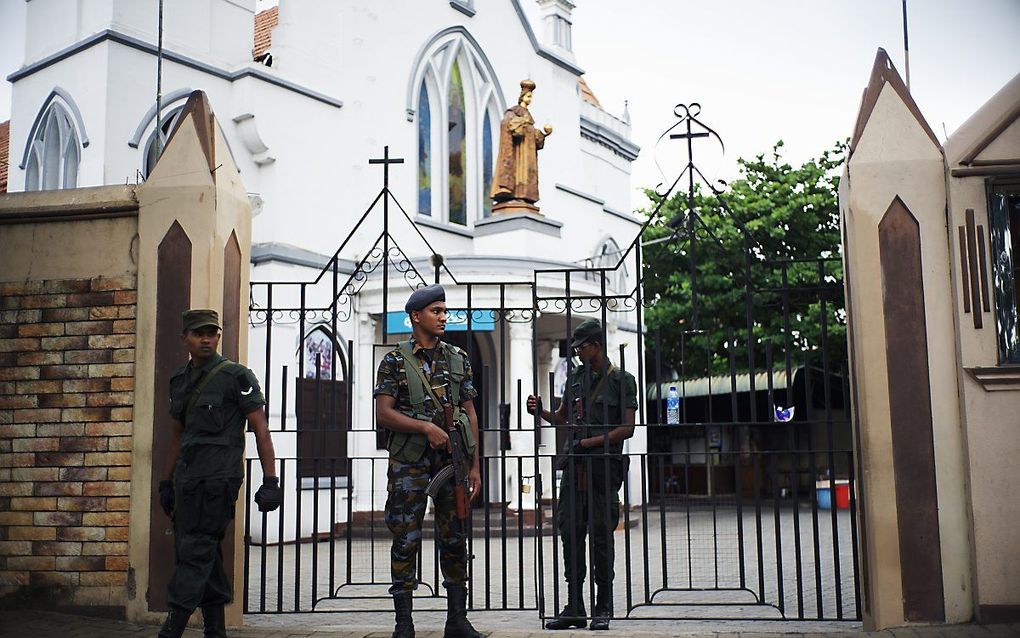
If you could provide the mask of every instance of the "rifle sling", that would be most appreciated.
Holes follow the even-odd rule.
[[[188,402],[184,413],[185,423],[187,422],[187,418],[195,407],[202,392],[211,380],[224,368],[232,362],[228,359],[224,359],[205,374],[191,392],[189,396]]]

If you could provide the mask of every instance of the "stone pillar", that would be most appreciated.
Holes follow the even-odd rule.
[[[509,323],[509,350],[510,360],[508,378],[510,389],[510,403],[517,409],[516,396],[518,379],[520,380],[522,397],[520,403],[522,431],[511,431],[512,448],[514,457],[533,457],[535,449],[535,436],[531,427],[532,417],[525,411],[527,395],[531,393],[533,367],[534,363],[532,353],[532,323]],[[522,494],[519,503],[517,485],[523,478],[517,475],[517,467],[507,468],[513,479],[509,487],[510,507],[517,511],[530,511],[534,509],[536,492],[535,480],[531,479],[523,484],[530,486],[529,491]],[[521,476],[535,476],[533,458],[523,458],[521,465]],[[514,428],[517,421],[517,414],[511,411],[510,422]]]

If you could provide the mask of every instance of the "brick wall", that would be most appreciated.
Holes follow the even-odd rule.
[[[0,283],[0,598],[38,594],[45,600],[59,600],[76,605],[124,606],[127,596],[129,507],[134,388],[136,277],[122,277]]]

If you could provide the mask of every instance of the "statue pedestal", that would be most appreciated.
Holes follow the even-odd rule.
[[[496,203],[492,207],[492,215],[503,214],[508,214],[529,213],[537,215],[541,215],[539,207],[527,201],[514,199]]]

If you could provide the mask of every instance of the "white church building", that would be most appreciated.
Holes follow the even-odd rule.
[[[158,157],[157,136],[167,134],[192,90],[206,91],[253,205],[251,282],[314,282],[339,248],[341,283],[369,253],[383,226],[381,210],[375,210],[344,244],[383,186],[383,167],[367,161],[388,154],[405,162],[389,166],[390,232],[411,264],[431,282],[430,245],[459,281],[534,283],[537,296],[563,294],[563,276],[536,277],[535,271],[613,264],[636,236],[642,221],[629,212],[631,163],[638,155],[626,109],[616,116],[604,108],[583,81],[583,63],[572,52],[573,1],[561,0],[285,0],[265,10],[253,0],[173,0],[164,8],[161,115],[157,118],[157,0],[32,0],[26,4],[25,51],[21,67],[7,78],[12,84],[7,191],[71,188],[142,181]],[[403,302],[411,288],[390,284],[389,315],[383,314],[379,273],[374,272],[333,334],[330,323],[305,322],[305,341],[292,317],[278,317],[268,349],[265,324],[252,320],[247,363],[263,378],[271,358],[270,421],[274,431],[283,419],[289,430],[273,434],[279,456],[299,460],[295,376],[315,377],[315,351],[353,362],[352,423],[344,454],[356,459],[386,459],[372,430],[375,362],[401,334]],[[568,331],[564,316],[551,311],[522,324],[477,323],[474,348],[491,374],[481,418],[494,423],[509,404],[509,423],[518,422],[518,379],[526,396],[536,375],[546,395],[549,376],[564,369],[558,345]],[[503,112],[516,103],[524,78],[537,84],[531,109],[537,128],[549,123],[554,129],[539,156],[540,214],[492,215],[489,193]],[[350,476],[311,476],[290,461],[283,483],[302,498],[304,516],[285,522],[285,539],[322,533],[354,512],[380,510],[385,499],[385,461],[355,465]],[[633,310],[608,313],[608,346],[611,359],[627,344],[627,368],[635,372],[642,361],[637,338],[639,315]],[[535,469],[508,462],[502,485],[492,484],[502,472],[490,471],[489,498],[516,510],[533,508],[535,492],[519,493],[518,484]],[[632,259],[608,281],[609,294],[627,294],[639,283]],[[512,456],[526,458],[535,453],[535,434],[527,429],[509,434]],[[506,306],[532,307],[531,291],[511,286],[504,290]],[[471,306],[498,307],[498,287],[480,289]],[[272,304],[295,304],[298,287],[279,284]],[[570,284],[573,293],[600,293],[601,282],[576,277]],[[331,286],[308,286],[309,304],[329,298]],[[556,433],[550,428],[539,436],[544,454],[552,454]],[[450,307],[465,307],[464,292],[450,285]],[[283,401],[281,368],[289,365],[289,399]],[[632,452],[645,451],[641,430],[628,444]],[[264,539],[279,539],[274,513]],[[333,498],[322,485],[352,486]],[[572,322],[602,314],[581,307]],[[267,304],[256,287],[251,301]]]

